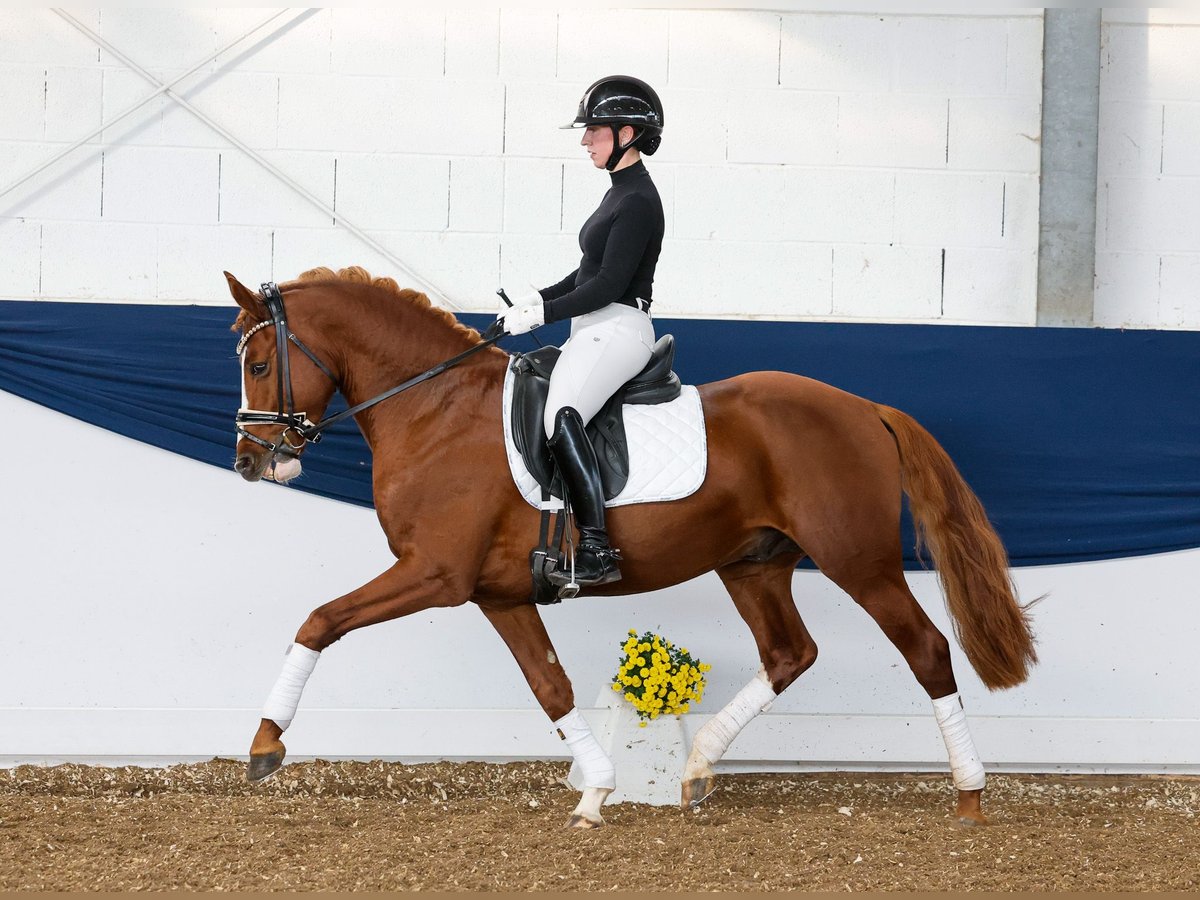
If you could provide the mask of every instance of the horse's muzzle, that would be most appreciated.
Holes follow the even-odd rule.
[[[236,457],[234,468],[244,479],[250,482],[256,482],[262,479],[263,466],[253,453],[241,453]]]

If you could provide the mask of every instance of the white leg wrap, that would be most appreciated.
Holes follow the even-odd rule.
[[[954,786],[960,790],[979,790],[985,786],[985,773],[967,726],[967,721],[958,692],[932,701],[936,718],[948,751]]]
[[[301,695],[308,679],[314,669],[320,653],[294,642],[287,651],[281,673],[270,693],[263,709],[263,718],[272,719],[281,729],[286,730],[295,716]]]
[[[711,766],[721,759],[736,736],[754,717],[768,709],[777,696],[770,683],[765,671],[761,671],[718,713],[698,731],[694,739],[688,768],[692,769],[693,758],[699,755]]]
[[[611,761],[600,745],[583,716],[577,709],[573,708],[568,714],[553,723],[560,733],[570,749],[581,774],[585,788],[600,788],[610,790],[615,789],[615,770]]]

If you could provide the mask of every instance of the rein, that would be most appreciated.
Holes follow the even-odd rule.
[[[288,342],[295,344],[337,387],[337,379],[329,368],[289,330],[281,292],[274,282],[262,283],[261,294],[272,319],[263,321],[246,332],[239,341],[237,348],[239,358],[252,335],[269,325],[276,328],[278,410],[274,412],[239,408],[235,420],[238,434],[274,453],[296,458],[307,442],[318,443],[324,431],[341,421],[441,374],[478,352],[496,343],[505,335],[499,322],[488,328],[480,343],[384,392],[317,423],[313,423],[304,412],[295,413],[291,381]],[[244,425],[283,425],[284,429],[276,442],[272,443],[245,430]],[[294,444],[288,437],[290,431],[300,440]]]

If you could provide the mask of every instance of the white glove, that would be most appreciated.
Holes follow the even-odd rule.
[[[498,320],[503,322],[503,326],[506,333],[512,335],[519,335],[545,324],[543,302],[540,295],[533,295],[537,297],[536,303],[526,303],[526,305],[516,305],[499,316]]]

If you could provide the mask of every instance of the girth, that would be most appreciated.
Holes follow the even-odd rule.
[[[624,404],[659,404],[676,399],[681,393],[681,382],[672,370],[675,346],[673,335],[664,335],[656,343],[650,360],[641,372],[619,389],[589,423],[587,431],[596,450],[606,499],[613,499],[625,488],[629,474],[629,460],[623,413]],[[555,469],[547,447],[543,423],[550,377],[561,353],[559,347],[547,346],[534,351],[515,356],[511,364],[515,382],[512,403],[511,423],[514,442],[530,472],[543,488],[559,499],[563,496],[561,488],[554,476]]]

